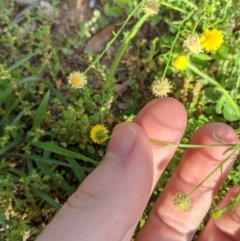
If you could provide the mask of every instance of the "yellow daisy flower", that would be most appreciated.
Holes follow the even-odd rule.
[[[176,69],[181,70],[185,70],[188,64],[188,59],[186,55],[181,54],[179,55],[174,59],[173,64]]]
[[[72,87],[77,89],[84,88],[85,84],[86,86],[87,80],[85,74],[82,73],[78,71],[75,71],[71,73],[68,78],[68,82]]]
[[[202,47],[206,52],[215,51],[218,49],[219,49],[223,42],[223,35],[221,31],[216,29],[206,29],[200,37],[200,42]]]
[[[166,78],[164,79],[158,79],[154,80],[154,81],[151,86],[151,89],[153,93],[156,97],[163,97],[169,95],[167,94],[172,92],[172,87],[168,79]]]
[[[145,14],[146,13],[150,15],[148,16],[153,16],[157,14],[159,10],[160,4],[159,0],[145,0],[143,4],[143,8],[142,8]]]
[[[109,140],[109,134],[108,136],[109,131],[105,126],[101,124],[99,124],[95,125],[91,130],[90,133],[90,137],[94,143],[101,144],[99,143],[105,142],[108,138]]]

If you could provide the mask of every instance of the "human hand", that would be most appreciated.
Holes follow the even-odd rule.
[[[180,142],[187,123],[187,116],[184,107],[177,100],[170,98],[152,100],[143,108],[132,123],[123,123],[116,126],[114,130],[105,156],[97,168],[87,177],[74,194],[70,197],[36,241],[127,241],[131,240],[132,235],[151,194],[159,178],[174,154],[177,146],[168,146],[160,147],[151,143],[148,139],[161,140],[176,143]],[[136,241],[155,241],[159,240],[170,241],[190,241],[208,210],[215,195],[230,171],[234,158],[230,159],[223,167],[222,172],[216,172],[195,192],[191,196],[192,205],[188,211],[180,212],[175,209],[173,203],[173,196],[178,192],[187,194],[209,174],[225,157],[223,153],[228,147],[217,147],[193,149],[186,149],[178,167],[154,205],[146,223],[137,236]],[[233,214],[227,212],[219,219],[211,218],[199,237],[198,241],[208,240],[217,241],[240,240],[240,205],[238,204]],[[191,143],[204,144],[214,144],[213,133],[224,143],[237,143],[239,140],[234,130],[225,124],[219,123],[210,123],[202,127],[193,135]],[[231,189],[218,207],[222,207],[230,202],[231,198],[240,192],[240,186]]]

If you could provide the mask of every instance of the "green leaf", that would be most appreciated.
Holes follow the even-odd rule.
[[[119,17],[120,16],[122,12],[121,8],[117,6],[113,6],[111,9],[111,16],[115,17]]]
[[[27,77],[19,80],[18,82],[17,80],[17,84],[21,85],[26,83],[35,81],[39,79],[37,76],[30,76],[32,77]]]
[[[0,155],[2,155],[10,149],[14,147],[20,143],[21,141],[21,139],[16,139],[18,140],[15,140],[12,142],[1,148],[0,149]]]
[[[229,104],[227,100],[226,101],[223,105],[223,109],[222,111],[225,119],[227,119],[229,121],[235,121],[239,120],[239,116],[236,112],[234,108]]]
[[[52,198],[47,194],[43,192],[33,188],[30,189],[38,196],[44,200],[57,210],[59,210],[61,207],[62,206],[58,203]]]
[[[27,158],[26,161],[27,168],[29,172],[33,171],[34,169],[33,165],[33,161]]]
[[[225,43],[221,45],[221,46],[216,53],[216,55],[215,55],[217,60],[226,60],[230,50],[230,47],[226,44]]]
[[[79,167],[79,165],[76,161],[75,163],[71,162],[71,164],[61,161],[50,158],[38,156],[36,155],[30,155],[15,153],[10,153],[9,155],[13,156],[17,156],[25,158],[31,159],[37,162],[41,162],[50,164],[54,165],[65,166],[71,168],[75,168]],[[87,167],[83,166],[82,168],[81,166],[81,170],[88,172],[90,172],[95,168]]]
[[[25,113],[29,110],[35,106],[36,105],[33,105],[23,110],[16,116],[12,122],[12,125],[16,125],[20,120]]]
[[[9,235],[6,222],[5,221],[4,215],[3,215],[1,211],[0,212],[0,222],[2,225],[5,233],[9,240]]]
[[[35,160],[38,166],[43,172],[46,175],[50,177],[52,181],[55,185],[59,186],[63,187],[62,188],[70,192],[76,191],[75,190],[75,188],[71,187],[65,180],[61,180],[64,181],[59,185],[59,184],[56,180],[54,173],[50,168],[47,163],[42,162],[38,162],[35,158]]]
[[[39,53],[44,51],[45,50],[41,50],[35,53],[31,53],[25,57],[21,59],[16,63],[14,65],[10,66],[8,70],[11,71],[17,68],[22,65],[33,57],[39,54]]]
[[[13,92],[13,88],[11,87],[7,88],[6,90],[2,91],[0,91],[0,102],[2,102]]]
[[[63,105],[63,106],[67,107],[68,105],[67,101],[66,100],[59,91],[55,88],[54,87],[48,80],[46,83],[49,89],[59,100]]]
[[[197,63],[202,63],[210,61],[212,59],[209,55],[202,53],[192,56],[192,60]]]
[[[223,95],[219,100],[217,103],[216,108],[216,112],[219,114],[223,114],[225,119],[227,119],[229,121],[234,121],[239,120],[239,117],[235,110],[231,105],[226,97]],[[240,107],[238,107],[239,108],[240,110]]]
[[[83,170],[81,166],[79,166],[79,165],[74,158],[68,157],[67,159],[71,168],[73,171],[75,175],[76,176],[80,183],[85,179],[86,175]]]
[[[98,164],[99,163],[85,156],[80,154],[63,148],[50,143],[38,142],[36,143],[30,143],[33,145],[43,149],[46,150],[62,155],[66,157],[70,157],[80,159],[87,162],[94,164],[96,167]]]
[[[225,103],[226,99],[226,98],[223,94],[222,96],[217,102],[216,109],[216,113],[221,114],[222,114],[223,104]]]
[[[217,91],[215,91],[215,88],[211,87],[209,87],[204,90],[204,95],[210,100],[214,102],[218,101],[218,100],[220,97],[220,93]]]
[[[107,16],[111,16],[111,13],[110,6],[107,2],[106,5],[105,3],[103,8],[104,12]]]
[[[47,109],[48,102],[50,97],[50,91],[48,91],[44,97],[40,105],[37,110],[34,120],[33,124],[33,128],[40,127],[43,120],[45,116]]]
[[[20,102],[24,99],[25,95],[27,95],[28,92],[30,87],[29,86],[23,90],[20,95],[15,101],[13,104],[12,102],[10,107],[6,109],[6,112],[4,116],[1,120],[0,123],[0,127],[1,125],[4,126],[5,124],[6,121],[7,123],[10,114],[12,110],[16,109],[15,108],[19,103]]]

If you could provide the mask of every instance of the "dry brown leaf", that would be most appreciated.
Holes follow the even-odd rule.
[[[127,109],[126,104],[127,103],[117,103],[118,108],[122,110],[126,110]]]
[[[112,37],[112,33],[115,27],[115,24],[111,24],[92,37],[88,42],[84,50],[84,53],[86,53],[90,52],[94,54],[96,54],[102,52],[108,42],[111,38]]]
[[[114,92],[118,92],[116,93],[121,94],[122,93],[127,89],[128,85],[126,81],[120,84],[115,84],[114,87]]]
[[[55,84],[57,89],[59,90],[62,85],[62,79],[57,79],[56,81],[55,79]]]

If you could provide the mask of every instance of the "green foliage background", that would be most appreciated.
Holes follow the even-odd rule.
[[[113,20],[122,23],[134,10],[140,2],[122,0],[106,1],[102,7],[103,17],[99,10],[95,10],[91,21],[79,24],[77,28],[78,34],[73,38],[58,38],[51,31],[56,19],[44,20],[40,7],[26,13],[26,20],[21,24],[13,24],[12,20],[17,8],[13,0],[8,1],[4,0],[0,4],[0,149],[0,219],[1,225],[0,240],[21,240],[26,233],[30,232],[29,240],[33,240],[50,220],[66,199],[98,164],[104,154],[107,144],[96,145],[90,140],[89,133],[94,124],[102,123],[112,130],[116,124],[125,120],[132,120],[141,108],[154,97],[150,89],[152,81],[163,76],[171,79],[174,90],[171,96],[177,98],[185,105],[188,115],[188,125],[181,143],[188,143],[194,131],[207,122],[219,121],[229,124],[239,133],[239,119],[234,117],[231,106],[219,90],[191,71],[179,72],[172,65],[172,59],[183,52],[182,43],[187,35],[196,31],[201,32],[205,28],[218,28],[224,33],[224,43],[217,52],[208,54],[204,53],[191,57],[192,63],[207,74],[218,81],[233,97],[235,103],[239,105],[240,71],[239,25],[239,2],[226,0],[212,1],[163,1],[158,15],[148,19],[128,43],[121,59],[128,73],[124,75],[112,73],[114,77],[110,82],[106,71],[110,66],[105,66],[96,55],[83,55],[85,64],[92,67],[88,85],[82,90],[71,89],[67,83],[67,76],[77,67],[63,62],[85,45],[90,37]],[[179,149],[155,189],[148,206],[139,223],[138,229],[144,224],[152,204],[165,185],[179,162],[183,150]],[[218,202],[229,187],[240,184],[240,165],[239,157],[214,203]],[[126,78],[129,90],[123,95],[119,96],[112,92],[114,79]],[[117,35],[120,40],[132,33],[130,23]],[[136,11],[131,19],[136,23],[144,14],[140,11]],[[125,109],[117,108],[119,101],[125,103]],[[38,23],[37,29],[32,29],[33,18]],[[61,1],[52,1],[53,6],[59,7]],[[29,29],[27,37],[23,37],[25,29]],[[59,80],[63,81],[60,87],[56,84]],[[113,57],[110,56],[108,61],[112,62]],[[87,69],[80,67],[80,72]],[[147,31],[150,27],[152,34]],[[81,44],[77,41],[81,37]],[[91,75],[96,79],[92,81]]]

